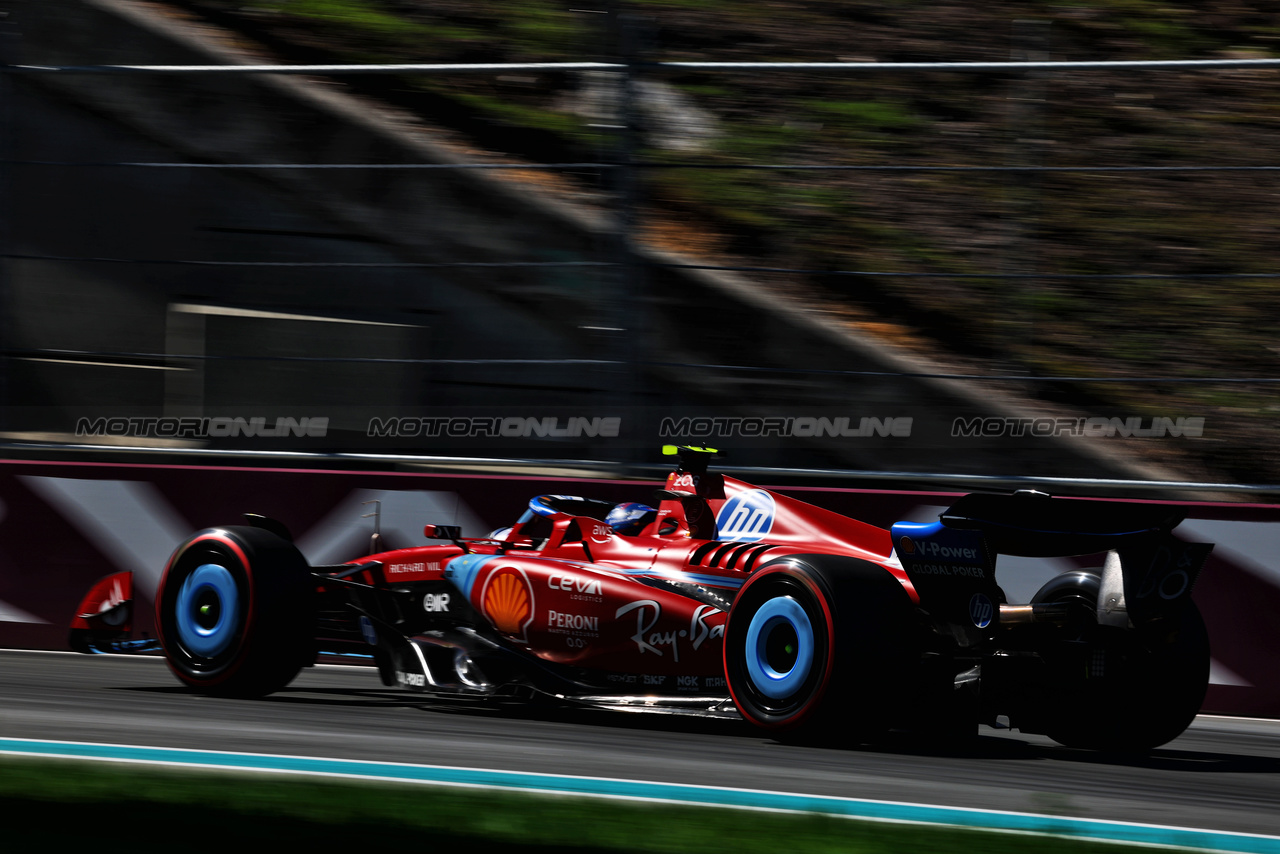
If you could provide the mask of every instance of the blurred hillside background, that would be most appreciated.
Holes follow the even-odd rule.
[[[632,161],[642,165],[627,178],[588,168],[521,172],[509,177],[526,187],[589,210],[611,211],[625,198],[634,242],[739,272],[790,304],[821,315],[867,341],[897,347],[943,373],[1029,377],[1025,381],[969,384],[974,396],[1007,396],[1054,415],[1204,417],[1204,438],[1126,443],[1121,451],[1189,478],[1280,483],[1276,385],[1244,379],[1280,379],[1280,204],[1280,70],[1160,70],[875,74],[744,72],[646,73],[639,68],[633,117],[622,116],[617,75],[606,72],[340,78],[340,89],[411,112],[432,133],[478,161],[534,164]],[[574,0],[170,0],[150,6],[179,21],[235,31],[234,43],[267,61],[291,63],[443,63],[648,60],[886,62],[1268,58],[1280,50],[1280,3],[1123,1],[962,3],[645,0],[614,4]],[[742,169],[760,165],[890,167],[882,170]],[[1188,171],[1123,171],[1123,167],[1198,167]],[[1018,167],[934,172],[920,167]],[[621,132],[630,117],[639,133]]]

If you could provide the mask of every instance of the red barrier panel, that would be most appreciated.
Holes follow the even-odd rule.
[[[366,554],[374,520],[362,517],[380,500],[383,546],[421,545],[423,524],[462,525],[464,536],[481,536],[518,518],[533,495],[562,492],[611,501],[650,501],[660,482],[470,474],[434,474],[164,465],[0,461],[0,647],[66,649],[68,624],[82,595],[98,577],[121,570],[135,570],[139,598],[148,604],[170,553],[191,531],[214,525],[241,524],[243,512],[259,513],[284,522],[311,563],[338,563]],[[1280,621],[1280,574],[1273,557],[1280,552],[1280,506],[1189,503],[1181,537],[1216,544],[1194,593],[1210,630],[1214,667],[1205,711],[1280,717]],[[932,521],[958,494],[809,487],[777,487],[797,498],[885,527],[898,520]],[[1045,580],[1062,570],[1098,563],[1098,559],[1035,560],[1001,557],[998,577],[1011,602],[1025,602]],[[149,629],[145,604],[136,626]]]

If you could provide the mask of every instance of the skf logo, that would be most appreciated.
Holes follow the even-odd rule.
[[[423,597],[423,607],[426,612],[449,612],[449,607],[450,595],[447,593],[436,594],[428,593]]]
[[[899,538],[898,547],[900,552],[907,555],[914,554],[916,548],[912,539],[906,535]]]
[[[482,611],[501,633],[521,642],[527,642],[527,628],[534,615],[534,597],[532,587],[523,571],[514,567],[501,567],[489,575],[481,595]]]

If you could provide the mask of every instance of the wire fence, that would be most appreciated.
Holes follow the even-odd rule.
[[[792,274],[822,276],[881,277],[885,278],[1010,280],[1043,279],[1094,281],[1123,280],[1267,280],[1280,278],[1280,272],[1274,273],[1005,273],[998,272],[958,273],[827,269],[681,263],[646,260],[640,264],[656,269],[699,270],[726,272]],[[26,260],[110,264],[260,268],[379,269],[460,269],[466,268],[521,269],[554,268],[612,268],[619,265],[614,261],[538,261],[534,260],[493,262],[471,261],[422,262],[275,261],[174,259],[57,255],[21,253],[0,253],[0,258]]]
[[[629,169],[665,170],[669,169],[767,171],[929,172],[950,173],[1097,173],[1101,175],[1133,173],[1165,174],[1215,172],[1250,173],[1280,172],[1280,166],[1242,165],[1117,166],[1111,165],[1063,166],[947,165],[861,165],[839,164],[678,163],[644,162],[627,163],[600,161],[573,163],[448,163],[440,164],[406,163],[381,164],[367,163],[336,164],[296,163],[217,163],[3,160],[0,165],[23,165],[65,167],[239,170],[368,170],[372,171],[465,170],[525,171],[530,170],[606,170]]]
[[[246,74],[297,75],[498,74],[521,71],[611,71],[615,72],[660,71],[778,72],[812,71],[869,74],[912,72],[1010,73],[1070,71],[1194,71],[1280,68],[1280,58],[1224,58],[1204,60],[1033,61],[968,62],[964,61],[916,62],[767,62],[634,61],[622,63],[600,62],[321,64],[161,65],[126,64],[112,65],[42,65],[0,64],[0,73],[29,74],[77,74],[242,75]]]
[[[841,75],[911,74],[940,72],[1021,75],[1032,73],[1250,70],[1280,69],[1280,59],[1233,59],[1137,61],[883,62],[582,62],[446,64],[187,65],[0,65],[0,74],[27,76],[115,75],[210,76],[275,75],[330,76],[361,75],[467,75],[518,72],[612,72],[625,75],[700,72],[735,74],[810,72]],[[1208,173],[1267,174],[1280,171],[1280,166],[1257,164],[1162,165],[1092,165],[898,164],[656,162],[625,159],[570,162],[328,163],[261,163],[0,159],[0,167],[92,168],[162,170],[279,171],[365,170],[390,172],[470,170],[500,172],[555,171],[679,170],[918,174],[1067,174],[1105,178],[1124,174],[1173,175]],[[1128,272],[1111,273],[986,271],[966,273],[899,270],[868,270],[659,261],[642,259],[393,262],[235,260],[91,256],[5,252],[0,256],[10,260],[74,263],[227,268],[396,270],[613,268],[634,264],[656,269],[857,278],[1077,281],[1160,281],[1172,279],[1202,281],[1267,281],[1280,278],[1280,272],[1228,273],[1170,273]],[[1280,376],[1061,376],[1021,374],[838,370],[639,360],[629,362],[645,366],[737,372],[943,379],[981,382],[1136,383],[1155,385],[1277,384]],[[396,359],[319,356],[297,357],[50,349],[6,350],[13,358],[131,358],[172,362],[184,360],[347,362],[435,365],[623,365],[630,360],[606,359]]]
[[[951,380],[1025,383],[1029,381],[1066,383],[1219,385],[1224,383],[1254,385],[1280,384],[1280,377],[1236,377],[1116,376],[1112,377],[1010,374],[851,370],[752,366],[732,364],[647,360],[636,362],[610,359],[534,358],[403,358],[142,352],[33,348],[0,351],[10,358],[105,359],[126,359],[160,363],[179,363],[187,361],[336,363],[371,364],[438,365],[505,367],[528,365],[553,366],[629,366],[788,375],[802,375]]]

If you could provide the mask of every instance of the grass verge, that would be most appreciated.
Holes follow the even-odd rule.
[[[361,850],[371,844],[429,845],[434,850],[502,850],[508,852],[773,852],[784,851],[831,852],[1037,852],[1064,854],[1117,850],[1116,845],[1046,837],[852,820],[820,815],[770,813],[571,797],[526,795],[482,790],[156,768],[63,760],[46,760],[0,757],[0,814],[4,814],[7,850],[90,849],[99,854],[180,847],[185,851],[224,851],[228,845],[249,840],[281,840],[325,850]]]

